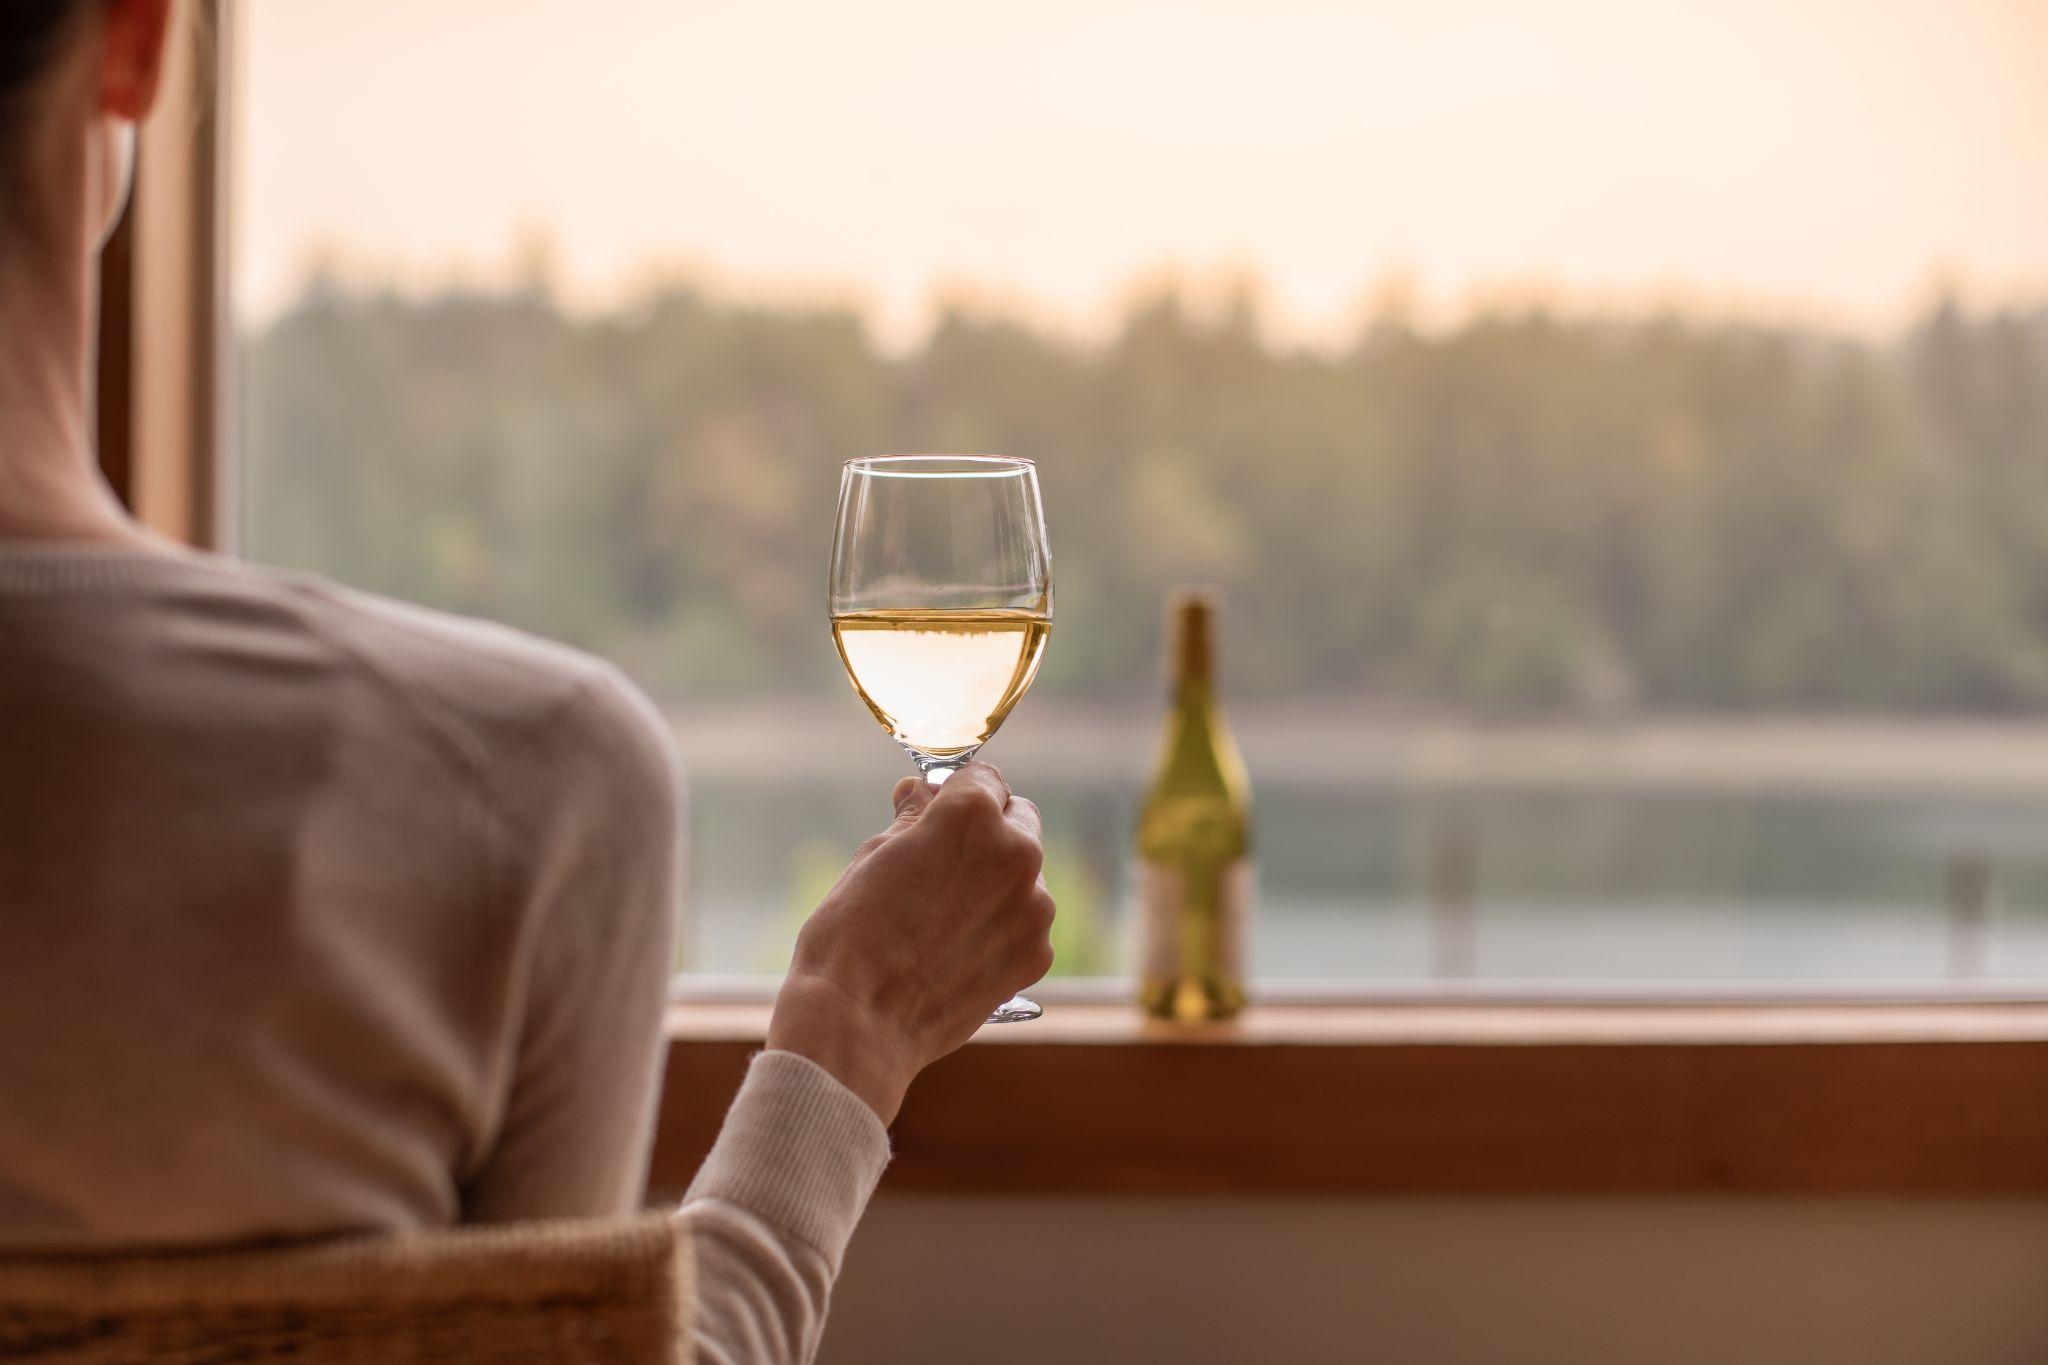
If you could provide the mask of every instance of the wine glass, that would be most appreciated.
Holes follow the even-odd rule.
[[[850,459],[843,468],[830,573],[829,608],[833,639],[855,691],[934,788],[975,757],[1031,684],[1049,637],[1052,615],[1049,551],[1035,465],[1029,460],[991,456],[915,455]],[[997,1009],[989,1022],[1017,1022],[1040,1017],[1041,1007],[1019,995]]]

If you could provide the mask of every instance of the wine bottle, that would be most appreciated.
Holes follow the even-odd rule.
[[[1151,1017],[1182,1022],[1214,1021],[1233,1017],[1243,1005],[1244,941],[1252,887],[1250,793],[1243,763],[1214,698],[1218,602],[1212,593],[1181,589],[1169,605],[1168,627],[1171,704],[1162,747],[1138,824],[1141,1005]]]

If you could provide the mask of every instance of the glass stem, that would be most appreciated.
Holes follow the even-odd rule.
[[[952,774],[967,765],[978,754],[979,745],[959,753],[941,757],[929,755],[904,742],[903,746],[921,775],[929,785],[935,788],[942,785]]]

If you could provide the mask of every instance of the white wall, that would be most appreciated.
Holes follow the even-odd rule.
[[[2048,1365],[2048,1202],[1823,1200],[1728,1201],[1556,1200],[1494,1201],[1044,1200],[896,1196],[877,1200],[854,1243],[820,1359],[828,1365],[1038,1365],[1370,1362],[1411,1365]]]

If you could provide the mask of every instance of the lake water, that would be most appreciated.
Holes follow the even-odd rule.
[[[1415,761],[1413,745],[1388,759],[1384,735],[1357,731],[1358,762],[1290,763],[1283,725],[1245,732],[1256,795],[1259,896],[1252,941],[1253,972],[1269,979],[1710,981],[1942,981],[1956,975],[2048,979],[2048,777],[1952,762],[1964,740],[1915,732],[1905,771],[1889,758],[1881,782],[1834,770],[1816,782],[1768,736],[1757,739],[1754,782],[1712,765],[1734,745],[1711,742],[1652,771],[1605,745],[1591,762],[1523,762],[1507,737],[1488,747],[1502,762],[1465,769]],[[886,740],[831,712],[811,728],[778,726],[750,740],[745,719],[683,727],[682,745],[692,776],[690,919],[684,965],[699,972],[743,974],[781,971],[796,928],[859,841],[888,820],[887,788],[901,768]],[[1045,815],[1048,879],[1061,905],[1060,973],[1111,976],[1123,971],[1132,820],[1145,770],[1145,740],[1033,744],[1028,730],[991,751]],[[1817,740],[1809,756],[1816,771],[1846,762]],[[1143,735],[1150,723],[1138,716],[1100,732]],[[1837,739],[1836,749],[1872,760],[1871,744]],[[1986,742],[1976,752],[1995,762],[2013,747]],[[761,763],[771,737],[786,745],[779,762]]]

